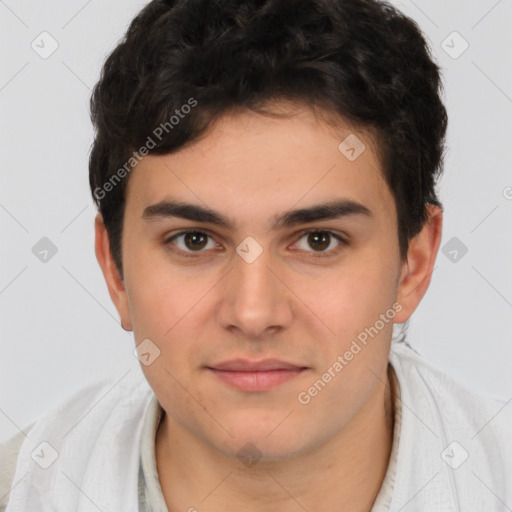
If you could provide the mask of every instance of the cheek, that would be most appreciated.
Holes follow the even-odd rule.
[[[396,295],[395,277],[394,273],[377,262],[366,259],[361,259],[361,264],[348,266],[330,274],[323,280],[310,283],[301,293],[307,304],[329,329],[325,330],[337,338],[341,343],[354,337],[360,332],[375,323],[393,305]]]
[[[148,246],[146,249],[129,247],[128,242],[126,254],[130,256],[126,260],[125,271],[128,300],[135,333],[139,332],[144,337],[154,336],[158,338],[164,337],[193,307],[198,300],[202,289],[201,284],[197,279],[190,279],[190,275],[184,270],[171,265],[162,249]]]
[[[208,303],[205,296],[211,287],[203,276],[193,275],[185,269],[177,269],[169,264],[163,264],[155,261],[151,264],[144,263],[141,258],[141,264],[137,265],[135,259],[129,277],[127,290],[134,337],[137,344],[148,338],[158,347],[160,354],[154,364],[143,368],[150,385],[158,386],[159,381],[164,386],[169,387],[174,381],[165,370],[181,382],[191,362],[197,359],[197,345],[189,340],[197,339],[199,315],[205,315],[204,309]]]

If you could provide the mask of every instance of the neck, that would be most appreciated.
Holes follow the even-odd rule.
[[[350,510],[356,512],[369,512],[381,487],[387,468],[392,447],[394,424],[394,411],[390,373],[392,369],[388,365],[388,371],[370,399],[345,428],[316,449],[301,456],[279,461],[260,461],[246,469],[237,458],[227,458],[207,446],[165,414],[158,428],[155,444],[158,474],[162,490],[169,512],[181,510],[219,512],[227,510],[295,512],[301,508],[307,510]]]

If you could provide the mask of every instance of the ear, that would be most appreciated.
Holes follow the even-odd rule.
[[[403,264],[398,287],[397,300],[402,306],[402,310],[395,315],[395,323],[402,323],[408,320],[416,309],[428,289],[442,236],[443,212],[441,208],[433,205],[427,205],[429,218],[419,233],[409,241],[409,246],[406,260]]]
[[[129,311],[127,297],[123,282],[120,276],[111,253],[108,233],[103,221],[102,215],[98,213],[95,219],[95,253],[105,279],[111,299],[120,315],[121,325],[125,330],[130,331],[133,329]]]

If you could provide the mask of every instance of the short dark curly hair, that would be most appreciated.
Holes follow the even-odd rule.
[[[286,100],[332,112],[355,125],[373,130],[384,175],[395,200],[401,258],[405,259],[410,239],[420,232],[428,218],[427,203],[443,207],[436,195],[436,181],[442,170],[447,117],[440,95],[442,88],[440,68],[434,63],[429,47],[417,24],[387,2],[370,0],[152,0],[132,21],[124,37],[107,58],[92,95],[90,105],[95,134],[89,161],[90,185],[95,203],[102,215],[109,237],[112,255],[122,278],[121,240],[128,173],[142,155],[171,153],[198,139],[214,121],[234,109],[246,109],[261,113],[265,105],[274,100]]]

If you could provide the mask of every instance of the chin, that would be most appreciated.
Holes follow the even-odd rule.
[[[285,426],[279,424],[283,417],[278,420],[271,423],[263,422],[258,426],[256,421],[249,423],[243,422],[235,428],[232,423],[229,431],[232,437],[226,435],[220,444],[213,441],[212,445],[226,456],[239,458],[246,466],[250,467],[253,461],[279,461],[289,459],[313,449],[314,441],[312,442],[311,436],[305,437],[297,434],[300,430],[297,425],[289,424]]]
[[[228,444],[216,448],[228,457],[236,457],[242,464],[248,468],[255,467],[256,463],[285,461],[301,454],[306,448],[299,443],[289,439],[277,439],[271,440],[259,437],[253,437],[247,434],[235,440],[231,440]]]

